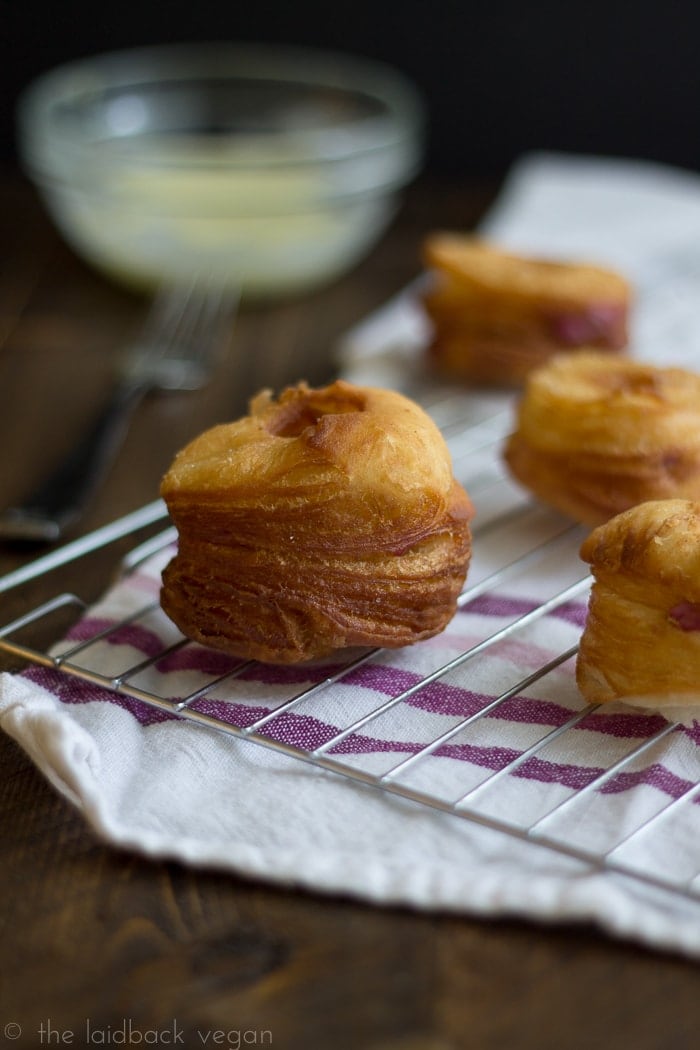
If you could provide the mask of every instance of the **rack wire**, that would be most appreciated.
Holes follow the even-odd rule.
[[[590,870],[614,874],[700,904],[700,768],[697,750],[692,749],[693,777],[667,776],[661,791],[648,776],[649,769],[661,770],[667,750],[682,736],[678,723],[643,715],[635,735],[617,740],[603,766],[590,729],[606,716],[577,697],[553,720],[529,724],[530,743],[493,748],[494,734],[485,727],[510,705],[527,705],[530,697],[559,696],[564,669],[572,667],[590,582],[577,553],[583,534],[579,527],[531,501],[511,483],[501,464],[500,449],[512,420],[511,405],[436,393],[422,401],[445,434],[457,474],[479,509],[473,532],[473,562],[458,608],[466,614],[505,586],[522,595],[535,577],[543,597],[536,604],[514,601],[509,615],[446,658],[430,649],[431,664],[419,663],[419,674],[409,660],[395,680],[401,684],[377,704],[366,705],[369,691],[355,690],[350,701],[344,683],[385,665],[387,650],[351,651],[343,661],[306,668],[299,688],[299,672],[279,673],[265,703],[240,703],[240,682],[261,681],[259,665],[241,661],[211,670],[187,695],[171,697],[158,690],[157,668],[195,644],[170,629],[166,643],[132,664],[116,669],[96,666],[90,658],[95,646],[162,615],[156,601],[147,601],[123,620],[108,624],[86,638],[43,650],[23,641],[23,632],[60,611],[70,611],[78,621],[88,605],[75,591],[63,591],[0,628],[0,652],[102,688],[151,709],[231,735],[339,776],[567,857]],[[530,629],[578,608],[579,617],[568,615],[558,650],[525,673],[517,668],[500,690],[466,710],[439,712],[432,733],[397,756],[400,746],[364,751],[355,744],[388,717],[395,728],[435,688],[478,697],[478,683],[503,644],[528,638]],[[73,565],[78,579],[84,554],[136,533],[145,525],[167,524],[165,505],[157,501],[105,528],[45,556],[0,580],[0,593],[27,584],[60,565]],[[600,826],[590,835],[599,800],[623,788],[646,796],[634,822],[609,842]],[[684,853],[680,864],[662,862],[653,871],[635,864],[635,845],[676,820],[683,824]],[[511,819],[508,793],[527,784],[543,765],[576,773],[569,783],[561,777],[543,793],[547,803],[524,821]],[[312,722],[318,699],[342,693],[333,730],[311,741],[280,731],[295,718],[302,727]],[[176,533],[168,526],[144,543],[136,544],[118,567],[124,578],[172,546]],[[425,770],[431,760],[457,753],[477,756],[455,764],[458,773],[437,789]],[[588,837],[576,838],[576,831],[588,826]]]

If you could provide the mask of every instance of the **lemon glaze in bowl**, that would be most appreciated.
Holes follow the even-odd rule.
[[[18,145],[23,165],[66,241],[89,262],[116,279],[145,287],[202,273],[215,282],[240,288],[245,296],[292,294],[331,280],[350,268],[375,244],[396,212],[402,187],[418,172],[422,158],[424,114],[421,98],[409,80],[391,67],[359,58],[308,49],[220,43],[157,46],[110,53],[69,63],[43,74],[26,88],[17,104]]]

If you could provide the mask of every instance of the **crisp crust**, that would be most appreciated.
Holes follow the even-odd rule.
[[[471,502],[452,476],[450,457],[440,432],[419,406],[395,392],[358,387],[341,381],[315,391],[303,383],[286,389],[276,401],[267,391],[252,400],[248,417],[205,432],[177,455],[160,488],[179,533],[179,552],[164,572],[161,600],[165,610],[187,636],[242,657],[284,663],[311,659],[350,645],[403,646],[439,632],[451,618],[469,565]]]
[[[619,515],[593,531],[581,546],[581,557],[590,564],[594,578],[587,619],[577,656],[576,676],[579,689],[589,702],[598,703],[616,700],[641,701],[650,697],[655,707],[700,703],[700,503],[677,499],[643,503]]]
[[[424,242],[424,261],[432,280],[422,302],[433,329],[428,357],[439,371],[479,383],[520,384],[528,373],[556,353],[590,346],[616,352],[625,348],[628,341],[628,320],[632,297],[629,283],[617,272],[586,264],[537,258],[505,252],[478,238],[447,233],[435,233]]]
[[[617,580],[619,585],[661,588],[685,601],[700,602],[700,502],[680,499],[645,502],[622,513],[592,531],[583,543],[580,552],[582,559],[588,563],[597,579],[611,582]]]
[[[513,477],[543,501],[579,521],[595,526],[632,506],[650,499],[700,498],[700,376],[682,369],[659,368],[623,357],[613,357],[601,352],[583,351],[574,355],[559,355],[529,377],[518,409],[515,429],[504,447],[504,458]]]

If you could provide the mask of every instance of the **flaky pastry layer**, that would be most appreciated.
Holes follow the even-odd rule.
[[[162,607],[187,636],[242,657],[280,663],[309,660],[350,645],[403,646],[440,632],[454,613],[471,555],[470,521],[473,511],[467,495],[454,479],[448,450],[438,429],[418,405],[393,391],[362,388],[340,381],[316,391],[303,383],[286,389],[276,401],[267,391],[253,399],[248,417],[207,431],[177,455],[160,488],[179,533],[178,553],[163,573]]]
[[[582,351],[574,355],[559,355],[529,376],[518,409],[515,429],[505,446],[504,457],[512,476],[541,500],[581,522],[596,525],[638,503],[653,499],[700,498],[700,376],[682,369],[658,368],[622,356],[614,357],[602,352]]]
[[[474,237],[438,232],[426,240],[423,259],[432,279],[424,298],[424,307],[434,329],[429,349],[430,361],[443,372],[476,382],[503,384],[521,384],[527,374],[554,354],[587,346],[616,352],[627,345],[631,290],[627,281],[617,273],[591,265],[529,257],[507,252]]]
[[[634,703],[646,700],[654,707],[700,704],[700,502],[676,499],[643,503],[619,515],[593,531],[581,547],[581,557],[590,564],[594,579],[587,618],[577,657],[576,676],[580,691],[592,704],[620,700]]]

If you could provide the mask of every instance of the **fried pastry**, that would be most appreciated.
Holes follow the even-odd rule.
[[[620,514],[592,532],[581,547],[581,557],[591,565],[594,578],[587,619],[577,659],[576,674],[579,688],[587,700],[594,703],[621,700],[661,710],[700,702],[700,503],[678,499],[646,502]]]
[[[398,393],[340,382],[315,390],[302,383],[284,390],[276,401],[268,390],[253,398],[248,417],[206,431],[177,455],[160,488],[179,535],[178,553],[164,570],[161,606],[187,637],[241,657],[276,663],[292,663],[316,658],[350,645],[405,646],[440,632],[452,616],[470,563],[472,506],[463,488],[454,480],[448,450],[439,431],[421,407]]]
[[[473,237],[439,232],[426,240],[423,258],[432,280],[422,302],[434,332],[428,350],[429,361],[442,373],[477,383],[520,386],[528,373],[556,353],[587,347],[618,352],[627,346],[631,291],[628,282],[615,272],[594,266],[511,254]]]
[[[583,351],[574,355],[559,355],[529,377],[519,405],[515,430],[506,443],[504,457],[512,476],[544,502],[585,524],[597,525],[632,506],[651,499],[700,498],[700,376],[680,368],[660,368],[625,357]]]

